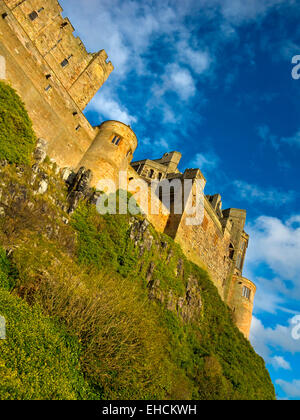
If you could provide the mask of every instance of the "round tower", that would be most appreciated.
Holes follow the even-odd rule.
[[[137,137],[131,128],[122,122],[114,121],[106,121],[98,127],[98,132],[93,142],[85,154],[79,165],[79,167],[83,166],[93,171],[93,176],[92,185],[96,186],[100,179],[110,179],[117,183],[120,171],[127,171],[129,165],[132,159],[134,151],[137,147]]]
[[[247,279],[243,277],[237,275],[233,275],[232,280],[231,287],[227,302],[231,309],[232,309],[235,322],[240,331],[244,334],[246,338],[249,338],[250,331],[252,320],[253,307],[254,303],[254,299],[256,291],[256,287],[254,283]]]

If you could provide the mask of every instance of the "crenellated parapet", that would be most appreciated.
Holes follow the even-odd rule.
[[[220,194],[203,196],[203,219],[200,225],[191,225],[187,222],[188,214],[184,211],[179,214],[174,211],[174,203],[176,195],[181,189],[181,184],[173,182],[180,180],[182,184],[187,180],[201,180],[204,189],[207,180],[199,169],[186,169],[183,173],[178,170],[178,166],[181,156],[179,152],[166,153],[161,159],[152,160],[146,159],[141,161],[133,162],[132,166],[142,178],[149,183],[154,181],[158,182],[157,194],[164,204],[165,200],[164,193],[160,194],[160,185],[167,180],[171,182],[172,190],[165,189],[165,195],[171,197],[170,212],[164,232],[180,244],[187,257],[196,264],[205,268],[209,273],[221,296],[233,312],[236,324],[246,337],[248,338],[252,319],[253,301],[256,289],[254,284],[242,276],[249,239],[249,235],[244,231],[247,211],[233,208],[222,210],[222,199]],[[195,192],[193,187],[187,193],[195,198]],[[188,202],[188,197],[184,197],[184,204]]]
[[[68,18],[65,18],[61,15],[62,9],[57,0],[28,0],[22,1],[4,0],[13,15],[26,33],[45,61],[50,66],[51,70],[55,75],[80,109],[83,110],[107,79],[113,70],[113,64],[107,61],[108,57],[103,49],[97,53],[88,53],[81,39],[74,36],[74,29]]]
[[[119,121],[107,121],[96,127],[91,126],[82,111],[107,79],[114,68],[104,50],[94,53],[89,53],[80,39],[74,35],[74,29],[68,18],[61,16],[62,9],[57,0],[1,0],[0,5],[0,56],[5,60],[7,81],[17,90],[26,105],[37,136],[48,140],[48,155],[61,167],[67,167],[75,170],[85,166],[89,178],[93,173],[92,186],[97,186],[100,180],[108,179],[118,183],[120,172],[126,173],[128,191],[133,194],[142,190],[137,202],[148,219],[159,232],[163,232],[179,243],[188,259],[207,269],[222,298],[232,310],[238,327],[247,337],[250,329],[255,291],[255,285],[243,277],[243,270],[249,238],[245,231],[246,211],[239,209],[222,210],[222,200],[220,194],[204,195],[206,180],[200,169],[193,168],[180,172],[179,166],[182,155],[177,151],[170,152],[155,160],[147,159],[131,163],[138,144],[137,138],[131,127]],[[197,204],[197,188],[200,183],[202,188],[201,199],[203,213],[196,224],[188,224],[187,203]],[[183,205],[180,213],[175,211],[178,202]],[[185,183],[189,185],[177,201]],[[152,211],[153,202],[158,211]]]

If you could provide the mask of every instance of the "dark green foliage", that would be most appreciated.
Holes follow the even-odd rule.
[[[13,287],[18,276],[18,272],[17,269],[14,264],[11,263],[8,259],[4,250],[0,247],[0,288],[6,289],[7,290],[11,290]]]
[[[11,163],[22,164],[30,162],[31,156],[36,142],[36,138],[32,128],[32,124],[21,100],[14,90],[5,83],[0,81],[0,159],[4,159]]]

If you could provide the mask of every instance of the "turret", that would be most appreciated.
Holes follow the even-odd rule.
[[[250,331],[252,319],[252,315],[255,295],[256,291],[256,287],[253,282],[243,277],[237,275],[233,275],[230,290],[228,297],[228,304],[232,310],[235,323],[240,330],[245,336],[247,338],[249,338]]]
[[[161,159],[155,160],[155,162],[159,163],[165,166],[167,166],[168,170],[167,172],[169,173],[173,173],[177,172],[178,165],[182,157],[181,153],[176,151],[173,152],[165,153]]]
[[[131,161],[138,142],[135,134],[131,128],[122,122],[114,121],[107,121],[98,126],[98,132],[92,144],[85,154],[79,165],[79,167],[83,166],[93,171],[93,185],[96,186],[100,179],[110,179],[116,182],[118,180],[120,171],[127,171],[129,165]]]

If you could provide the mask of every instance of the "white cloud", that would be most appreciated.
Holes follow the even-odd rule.
[[[212,76],[217,63],[215,58],[224,42],[237,36],[236,28],[249,19],[255,20],[262,16],[275,5],[282,3],[282,0],[200,0],[196,2],[192,0],[162,2],[158,0],[148,1],[131,0],[126,2],[119,0],[89,0],[86,8],[86,0],[61,0],[62,5],[89,51],[106,50],[110,59],[115,67],[113,74],[108,81],[112,93],[114,93],[105,109],[106,114],[112,115],[112,110],[128,122],[133,120],[130,101],[126,105],[129,111],[124,110],[118,99],[118,89],[126,90],[124,83],[128,76],[136,73],[138,77],[146,74],[149,78],[149,95],[143,99],[146,108],[162,110],[164,123],[178,123],[181,112],[170,108],[164,93],[175,92],[178,96],[177,106],[186,107],[185,102],[197,95],[197,82]],[[198,15],[204,20],[217,21],[218,25],[207,38],[199,40],[198,31],[201,24],[193,18]],[[157,96],[150,107],[152,92]],[[169,61],[170,64],[162,71],[162,65]],[[99,102],[93,106],[97,108],[100,100],[96,97],[93,101]],[[157,64],[157,70],[153,71],[153,62]]]
[[[196,49],[192,48],[186,40],[182,40],[177,44],[178,56],[179,60],[185,65],[190,66],[195,73],[199,75],[205,73],[210,67],[212,63],[212,58],[208,52],[199,48]]]
[[[142,141],[142,147],[147,150],[148,153],[150,153],[158,158],[159,158],[165,153],[171,151],[171,147],[169,143],[165,138],[161,138],[154,140],[153,140],[149,138],[144,138]]]
[[[253,202],[258,201],[271,204],[272,205],[278,207],[285,205],[293,201],[295,198],[296,193],[293,191],[282,191],[276,188],[262,188],[256,185],[247,183],[247,182],[239,180],[233,181],[233,185],[236,189],[239,195],[245,200],[249,202]]]
[[[287,143],[292,146],[295,146],[300,147],[300,130],[296,132],[294,136],[282,138],[281,141],[285,143]]]
[[[257,132],[260,138],[263,140],[264,144],[270,144],[277,150],[284,144],[288,144],[292,146],[300,147],[300,130],[299,130],[293,135],[289,137],[280,137],[272,133],[270,127],[265,124],[258,127],[257,128]]]
[[[300,380],[294,380],[291,382],[289,382],[279,379],[277,381],[276,379],[276,384],[278,384],[282,389],[285,393],[285,394],[291,398],[299,398],[300,396]]]
[[[176,64],[168,65],[165,77],[165,86],[167,90],[172,91],[172,90],[176,92],[182,100],[188,100],[192,96],[194,96],[196,92],[196,88],[194,80],[190,72],[186,69],[181,67]]]
[[[219,3],[221,3],[221,8],[224,18],[229,21],[237,25],[239,25],[249,21],[258,20],[256,19],[263,18],[273,7],[286,3],[293,3],[293,1],[285,0],[215,0]]]
[[[291,368],[290,363],[285,360],[282,356],[276,356],[272,357],[270,362],[272,365],[276,370],[280,369],[287,370],[291,370]]]
[[[296,297],[295,294],[300,295],[300,280],[299,276],[300,270],[300,238],[299,215],[296,215],[284,222],[277,218],[263,216],[259,217],[256,221],[248,226],[248,231],[251,237],[248,253],[248,263],[252,266],[252,270],[260,264],[267,264],[278,277],[282,280],[289,281],[289,289],[284,288],[284,283],[279,281],[274,284],[274,289],[279,291],[283,294]]]
[[[191,97],[195,95],[196,91],[196,87],[195,82],[189,70],[186,68],[180,66],[176,63],[166,65],[165,73],[161,76],[161,82],[154,84],[152,91],[156,98],[159,98],[163,96],[168,92],[175,92],[179,96],[181,100],[186,101]]]
[[[274,148],[274,149],[278,150],[280,145],[278,136],[272,134],[270,127],[268,125],[264,124],[265,125],[262,125],[257,128],[257,132],[259,136],[263,141],[264,144],[266,145],[271,144]]]
[[[108,89],[104,92],[98,93],[95,97],[93,101],[88,105],[87,109],[98,113],[100,117],[110,120],[116,120],[124,123],[128,125],[132,124],[137,122],[137,118],[131,115],[125,107],[120,105],[120,102],[117,97],[116,99],[110,96]]]
[[[281,350],[279,351],[287,352],[293,354],[300,353],[300,340],[293,339],[292,332],[294,325],[291,318],[288,322],[288,325],[276,325],[275,328],[265,328],[261,321],[258,318],[254,317],[253,318],[250,334],[250,341],[258,354],[259,354],[265,359],[267,363],[274,363],[274,359],[271,352]]]
[[[196,154],[194,158],[189,165],[191,167],[202,169],[200,170],[203,171],[209,172],[215,169],[216,169],[219,164],[219,157],[214,154],[214,152],[209,152],[207,153],[200,153]]]

